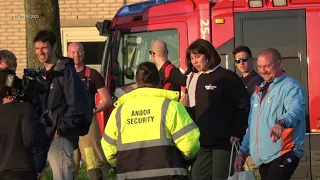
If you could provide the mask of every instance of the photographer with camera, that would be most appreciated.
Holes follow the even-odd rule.
[[[17,60],[15,54],[10,51],[6,50],[0,50],[0,70],[3,70],[8,68],[14,70],[16,69],[17,65]],[[1,97],[0,102],[2,105],[2,99]]]
[[[11,74],[8,74],[7,79],[8,80],[6,84],[7,88],[11,88],[14,92],[14,100],[28,103],[33,105],[39,115],[42,113],[40,108],[40,104],[38,95],[34,88],[36,84],[33,84],[29,76],[33,71],[25,69],[25,73],[23,79],[19,79],[15,74],[14,70],[15,71],[17,67],[17,59],[14,53],[10,51],[6,50],[0,50],[0,70],[4,70],[7,69],[11,70]],[[45,127],[48,124],[44,121],[40,122],[40,119],[38,119],[37,124],[37,130],[36,134],[39,134],[36,138],[36,142],[33,148],[33,154],[35,162],[36,170],[37,174],[39,179],[40,178],[42,171],[45,167],[47,158],[47,155],[50,145],[51,138],[46,135],[45,131]],[[2,98],[0,103],[2,105]]]
[[[74,167],[73,156],[74,151],[78,146],[79,136],[87,135],[92,119],[92,107],[90,111],[90,107],[91,102],[87,97],[87,93],[84,85],[78,75],[75,69],[73,60],[65,57],[56,57],[55,53],[57,46],[56,41],[56,37],[53,32],[46,30],[40,30],[34,38],[35,52],[38,59],[43,64],[46,71],[54,71],[61,72],[63,76],[57,77],[53,77],[48,91],[41,95],[41,100],[42,108],[44,111],[43,117],[49,118],[53,125],[47,128],[47,134],[53,138],[48,154],[48,160],[53,172],[53,178],[56,180],[72,180]]]
[[[33,180],[37,179],[36,166],[33,151],[34,147],[39,143],[39,139],[46,136],[44,129],[44,126],[39,126],[39,115],[32,104],[15,99],[16,91],[6,85],[9,75],[15,76],[15,72],[11,69],[5,68],[4,70],[0,70],[0,98],[4,101],[0,105],[0,112],[1,116],[0,131],[0,179],[21,180]],[[2,61],[4,56],[0,55]]]

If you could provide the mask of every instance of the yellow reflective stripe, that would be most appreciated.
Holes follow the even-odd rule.
[[[121,110],[123,106],[123,104],[117,109],[116,116],[116,122],[118,130],[118,144],[117,142],[118,151],[121,151],[134,149],[147,147],[160,146],[162,145],[173,146],[174,144],[172,140],[166,138],[165,124],[167,111],[171,100],[167,99],[165,99],[162,105],[161,110],[161,120],[159,125],[160,127],[160,139],[146,141],[142,141],[131,143],[122,144],[121,133]]]
[[[116,145],[117,141],[118,140],[113,139],[105,133],[104,132],[103,138],[106,142],[112,145]]]
[[[129,172],[125,173],[117,174],[117,179],[120,180],[124,180],[129,178],[132,179],[148,178],[155,177],[179,175],[183,176],[187,176],[188,174],[185,168],[167,168],[163,169],[149,170],[139,171]]]
[[[86,162],[87,170],[93,169],[98,167],[96,163],[96,162],[93,149],[92,147],[86,147],[88,148],[84,148],[84,153]]]
[[[120,143],[121,144],[122,144],[121,131],[121,112],[123,105],[123,104],[119,106],[116,113],[115,117],[116,119],[116,123],[118,131],[118,147]]]
[[[172,133],[172,137],[174,141],[186,134],[194,129],[198,128],[197,127],[195,123],[191,123],[189,124],[176,132],[173,134]]]
[[[172,140],[166,139],[156,139],[158,140],[153,140],[141,141],[137,142],[129,143],[118,145],[118,151],[122,151],[135,149],[142,148],[152,147],[159,146],[173,146],[175,145]]]

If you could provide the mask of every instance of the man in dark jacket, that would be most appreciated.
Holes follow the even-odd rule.
[[[24,102],[14,99],[15,95],[13,90],[5,85],[8,74],[15,75],[14,71],[7,69],[3,70],[0,70],[0,98],[4,101],[0,105],[1,122],[0,127],[0,180],[4,179],[17,180],[33,180],[37,179],[36,166],[34,159],[33,148],[39,143],[39,139],[45,137],[44,125],[39,122],[39,117],[38,113],[30,103]]]
[[[73,171],[74,167],[73,160],[73,155],[74,149],[76,149],[78,145],[79,135],[78,124],[83,122],[86,115],[85,112],[90,108],[86,98],[85,88],[75,69],[72,59],[62,58],[56,58],[55,52],[57,47],[56,40],[56,36],[51,31],[43,30],[38,32],[34,39],[35,49],[39,61],[44,64],[45,70],[55,70],[63,73],[62,77],[57,77],[53,78],[48,92],[41,97],[42,105],[47,115],[52,121],[52,126],[47,128],[47,133],[53,137],[48,154],[48,159],[53,172],[53,176],[55,180],[68,180],[73,179]]]
[[[244,46],[240,45],[234,49],[233,53],[235,60],[235,64],[240,72],[242,73],[241,79],[247,89],[248,92],[250,96],[251,96],[254,91],[255,87],[260,85],[263,81],[263,80],[259,74],[257,74],[253,68],[253,60],[251,50],[246,46]]]

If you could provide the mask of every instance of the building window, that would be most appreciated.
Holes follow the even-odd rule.
[[[100,72],[101,64],[102,57],[105,43],[108,37],[100,36],[98,30],[94,27],[77,27],[75,28],[61,28],[61,38],[63,55],[67,57],[67,49],[69,44],[73,42],[78,42],[82,44],[84,48],[85,51],[84,62],[87,66],[95,69]]]
[[[78,42],[81,43],[83,45],[85,52],[84,59],[84,63],[87,65],[101,65],[102,62],[101,62],[103,54],[105,43],[106,42]],[[67,45],[71,44],[73,42],[68,42]]]

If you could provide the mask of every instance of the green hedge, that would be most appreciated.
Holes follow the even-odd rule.
[[[87,178],[87,172],[86,167],[83,163],[83,166],[82,164],[79,170],[78,180],[89,180],[88,176]],[[53,180],[53,177],[52,172],[50,167],[48,165],[48,167],[44,172],[42,177],[41,180]],[[113,170],[110,170],[108,173],[108,180],[110,179],[111,180],[116,180],[116,178],[115,174]]]

